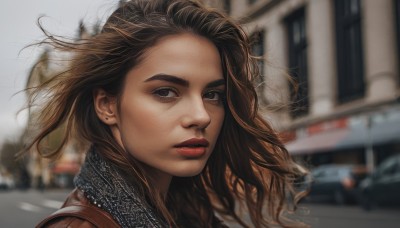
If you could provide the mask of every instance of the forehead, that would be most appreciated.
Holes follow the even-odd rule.
[[[211,41],[204,37],[189,33],[182,34],[172,35],[164,37],[157,41],[155,45],[151,47],[143,54],[141,62],[130,71],[138,73],[135,75],[144,75],[151,76],[155,74],[169,74],[184,77],[198,76],[202,78],[212,77],[223,78],[220,56],[218,50]]]

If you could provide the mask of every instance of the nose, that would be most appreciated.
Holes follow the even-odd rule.
[[[206,128],[210,123],[211,121],[211,117],[209,113],[206,108],[202,98],[198,98],[200,99],[194,99],[188,102],[187,106],[186,106],[184,115],[182,119],[182,126],[186,128],[196,128],[202,130]]]

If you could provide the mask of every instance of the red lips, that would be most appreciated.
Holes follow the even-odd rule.
[[[209,143],[206,139],[200,138],[202,139],[197,138],[193,138],[188,140],[187,140],[179,144],[174,146],[175,147],[177,148],[179,154],[180,154],[185,157],[193,158],[202,156],[206,153],[206,149],[209,145]]]
[[[193,138],[188,140],[187,140],[175,146],[176,147],[206,147],[210,144],[209,143],[206,139],[200,138]]]

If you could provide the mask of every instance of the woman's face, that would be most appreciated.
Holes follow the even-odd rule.
[[[225,83],[221,67],[220,57],[217,49],[208,39],[192,34],[180,34],[165,37],[158,41],[155,46],[146,51],[143,61],[127,73],[115,125],[111,125],[112,131],[118,142],[134,157],[151,170],[173,176],[193,176],[201,172],[215,145],[224,119],[223,97],[225,93]]]

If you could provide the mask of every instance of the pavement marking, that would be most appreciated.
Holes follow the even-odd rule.
[[[53,200],[47,200],[47,199],[43,201],[42,204],[43,206],[54,209],[58,209],[61,208],[61,207],[63,203],[64,202]]]
[[[18,205],[18,208],[22,210],[34,212],[39,212],[43,210],[39,207],[29,203],[24,202],[20,202]]]

